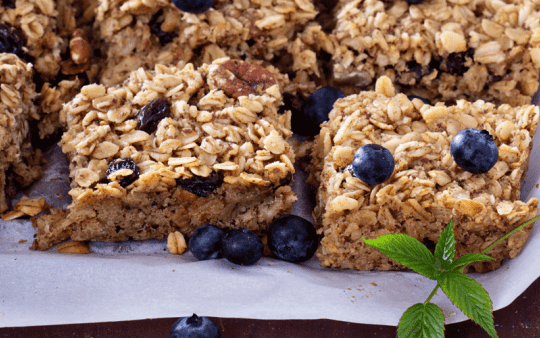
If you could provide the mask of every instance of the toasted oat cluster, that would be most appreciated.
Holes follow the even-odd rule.
[[[340,1],[336,11],[336,26],[332,34],[340,42],[333,55],[333,70],[335,82],[349,85],[349,94],[373,84],[378,77],[385,75],[392,79],[401,92],[418,95],[435,103],[440,100],[455,102],[458,98],[474,101],[479,99],[499,104],[506,103],[514,106],[529,104],[538,87],[538,69],[540,65],[540,3],[536,0],[511,0],[459,1],[431,0],[413,4],[403,1],[354,0],[350,1]]]
[[[322,169],[319,178],[320,182],[314,214],[324,236],[317,254],[323,266],[367,270],[395,270],[405,268],[362,242],[362,237],[371,238],[393,233],[407,234],[425,243],[437,241],[443,229],[453,218],[457,255],[479,252],[495,240],[538,213],[538,201],[535,197],[525,202],[520,201],[520,185],[527,168],[533,139],[539,120],[539,108],[531,105],[515,107],[505,104],[499,106],[479,100],[473,103],[460,99],[453,107],[442,104],[428,105],[417,99],[409,100],[405,94],[397,93],[389,77],[382,77],[376,81],[376,90],[364,92],[336,101],[328,123],[324,123],[320,135],[316,138],[313,165]],[[473,174],[462,169],[455,163],[450,152],[451,138],[464,128],[484,129],[492,135],[499,150],[499,157],[494,167],[484,174]],[[393,154],[395,165],[393,174],[386,182],[375,185],[367,185],[355,176],[347,167],[352,163],[355,152],[359,147],[371,143],[381,145]],[[470,271],[484,272],[497,268],[505,257],[513,258],[521,251],[532,229],[530,225],[504,241],[488,253],[497,260],[472,264]]]
[[[316,86],[315,81],[321,82],[321,60],[317,60],[316,51],[325,47],[330,54],[333,50],[333,46],[314,20],[317,12],[312,2],[305,0],[256,1],[242,0],[217,0],[206,12],[195,14],[181,11],[170,0],[100,0],[96,12],[95,28],[99,38],[100,49],[107,59],[101,78],[101,83],[108,85],[121,83],[130,72],[140,67],[151,69],[157,64],[176,64],[180,61],[196,64],[210,63],[215,59],[225,57],[238,58],[251,62],[264,62],[268,65],[276,66],[283,72],[291,72],[295,79],[289,88],[283,87],[283,92],[296,92],[300,89],[314,91]]]
[[[32,101],[37,95],[32,81],[33,71],[30,64],[25,63],[14,54],[10,53],[0,53],[0,176],[0,212],[7,211],[9,199],[14,195],[16,186],[27,186],[41,175],[40,165],[41,157],[40,152],[35,156],[29,140],[30,135],[29,120],[38,118],[37,108]]]
[[[71,192],[73,200],[65,220],[57,222],[40,221],[34,223],[38,233],[33,249],[45,249],[68,237],[78,241],[96,240],[113,241],[132,239],[162,238],[176,231],[188,235],[198,227],[206,223],[229,228],[240,226],[261,233],[275,217],[287,212],[296,197],[290,186],[294,169],[294,153],[286,140],[290,135],[290,111],[278,115],[278,109],[282,102],[280,89],[275,75],[266,69],[243,61],[225,58],[196,68],[190,63],[181,68],[158,65],[154,71],[137,70],[120,86],[109,87],[95,84],[83,87],[80,94],[63,107],[69,127],[60,144],[70,160]]]

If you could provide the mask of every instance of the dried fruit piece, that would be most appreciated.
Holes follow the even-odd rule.
[[[119,183],[122,187],[126,187],[135,181],[139,176],[139,170],[136,164],[132,159],[128,158],[119,158],[112,161],[109,165],[106,171],[106,175],[109,179],[114,181],[114,177],[108,177],[112,174],[121,170],[125,170],[126,169],[131,170],[131,174],[125,175]]]
[[[214,85],[222,90],[228,95],[236,98],[242,96],[246,96],[250,94],[257,94],[258,90],[264,90],[278,83],[274,75],[269,71],[258,65],[248,63],[241,60],[233,59],[223,63],[218,67],[214,81]]]
[[[163,10],[160,10],[154,15],[149,23],[150,30],[153,35],[157,36],[159,40],[161,45],[164,46],[170,43],[174,38],[178,36],[179,35],[175,32],[165,32],[161,29],[162,21],[158,21],[160,17],[163,13]]]
[[[176,180],[177,184],[186,190],[200,197],[205,197],[209,195],[223,184],[223,176],[216,172],[214,172],[207,177],[192,176],[192,178],[184,179],[180,178]]]
[[[23,53],[23,48],[26,44],[24,35],[16,28],[6,23],[0,23],[0,53],[12,53],[21,56],[20,54]]]
[[[141,110],[134,116],[137,120],[137,129],[144,131],[150,134],[156,129],[160,121],[165,118],[169,116],[170,112],[171,103],[165,98],[160,98],[152,101],[141,108]]]

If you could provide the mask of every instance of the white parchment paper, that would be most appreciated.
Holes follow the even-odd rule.
[[[370,272],[338,270],[320,267],[316,257],[303,264],[293,264],[265,257],[255,265],[246,267],[234,265],[224,259],[212,261],[198,261],[188,252],[181,256],[168,255],[165,240],[118,243],[91,243],[92,255],[59,255],[54,248],[45,252],[29,251],[34,232],[28,219],[5,222],[0,220],[0,327],[99,322],[187,316],[195,313],[206,316],[251,318],[256,319],[330,319],[369,324],[396,325],[404,311],[413,304],[424,301],[437,283],[413,272]],[[536,225],[525,248],[515,259],[507,261],[498,270],[485,274],[471,274],[490,294],[495,310],[506,307],[540,276],[540,231]],[[64,207],[70,202],[67,160],[57,146],[47,153],[49,162],[43,179],[24,193],[30,197],[46,196],[48,203],[54,207]],[[540,137],[536,137],[528,173],[522,188],[522,199],[540,196]],[[311,219],[304,182],[306,175],[297,169],[294,187],[300,197],[293,207],[293,213]],[[450,302],[440,290],[432,301],[442,308],[448,324],[465,320],[466,316]]]

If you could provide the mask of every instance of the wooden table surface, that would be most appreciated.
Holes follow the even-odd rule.
[[[223,338],[323,338],[352,338],[371,337],[384,338],[396,337],[396,327],[358,324],[328,320],[259,320],[228,318],[212,318],[221,330]],[[177,318],[154,319],[118,322],[44,326],[5,328],[0,328],[0,338],[16,337],[33,338],[120,338],[126,337],[135,338],[158,338],[169,337],[170,328]],[[540,337],[540,279],[538,279],[519,297],[507,307],[494,312],[495,326],[500,338],[536,338]],[[490,337],[482,328],[470,321],[446,325],[445,338],[461,338],[472,337],[477,338]]]

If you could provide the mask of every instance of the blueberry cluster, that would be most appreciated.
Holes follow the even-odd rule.
[[[235,228],[225,232],[221,229],[213,225],[207,224],[198,228],[192,235],[189,241],[190,250],[196,258],[200,260],[217,259],[223,257],[235,264],[242,265],[254,265],[263,255],[264,246],[260,238],[252,232],[243,228]]]
[[[200,260],[217,259],[223,257],[235,264],[242,265],[253,265],[263,256],[264,246],[260,238],[252,232],[243,228],[235,228],[225,232],[214,225],[206,224],[196,229],[189,241],[190,250],[195,257]],[[282,260],[297,263],[309,260],[315,253],[319,244],[319,238],[314,227],[309,221],[294,215],[284,215],[273,221],[268,230],[268,246],[275,257]]]

